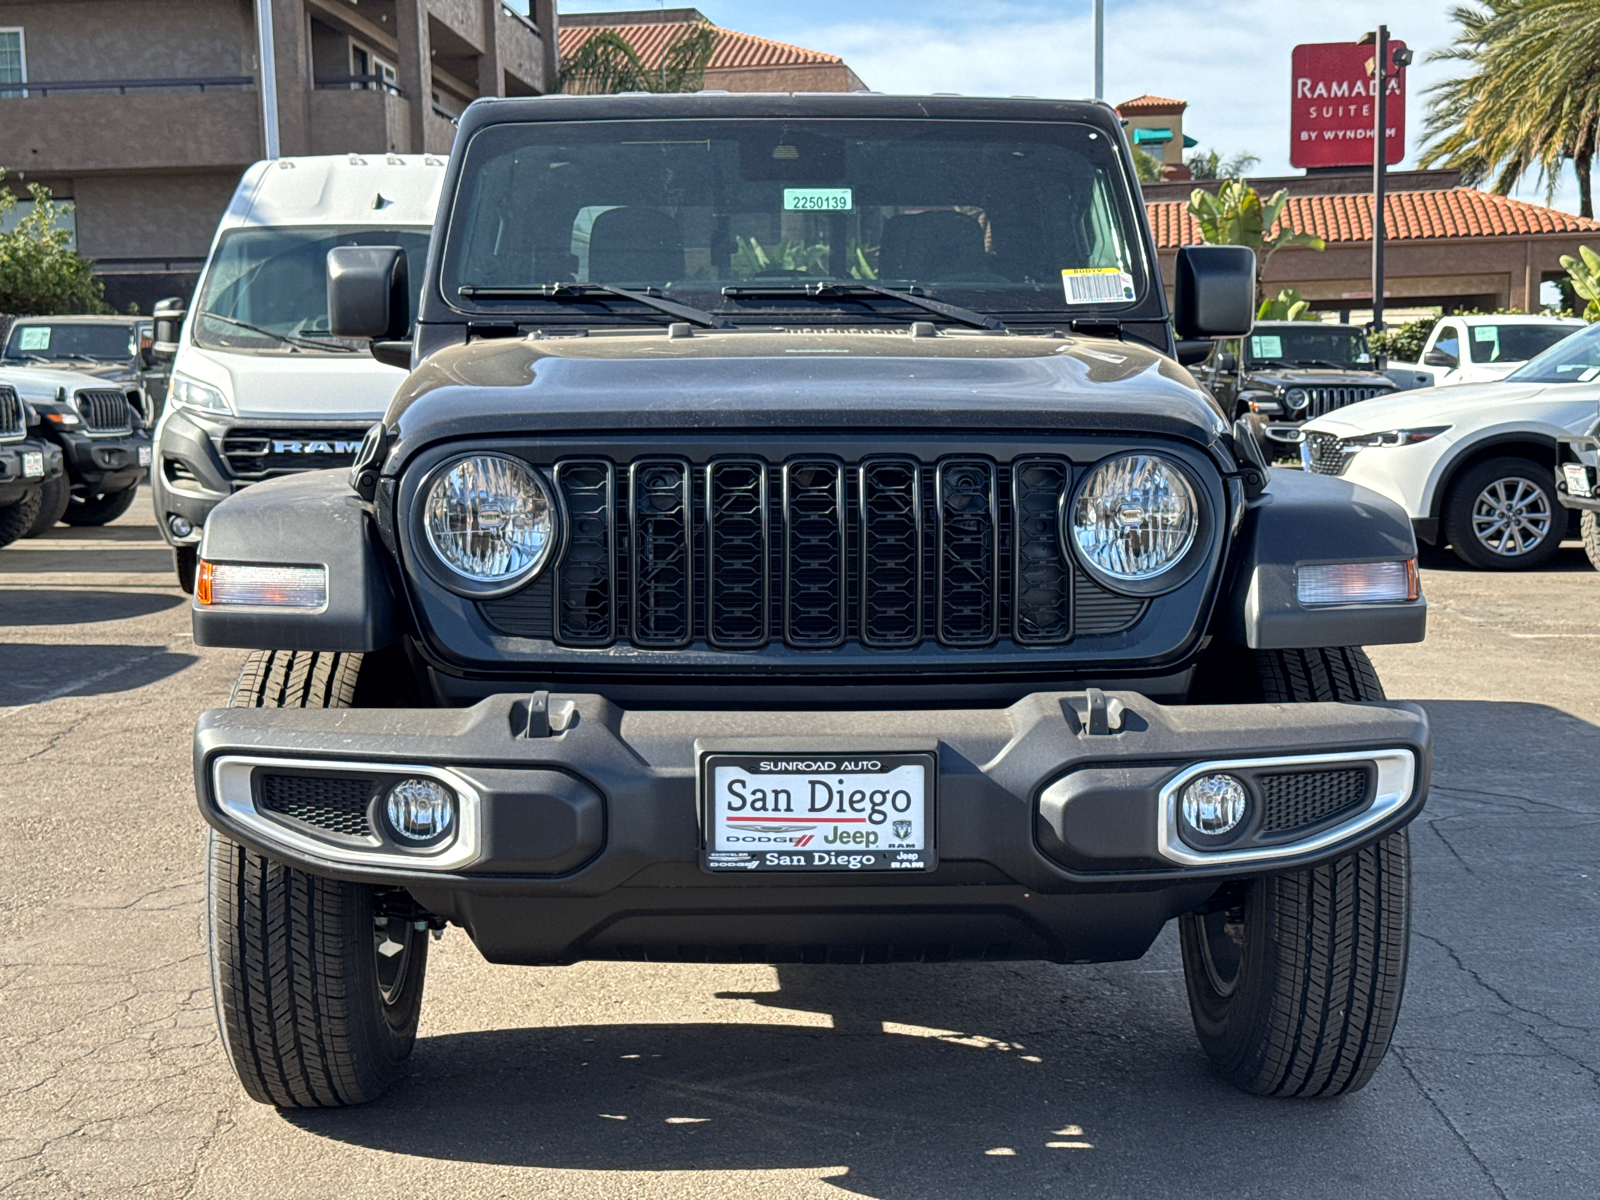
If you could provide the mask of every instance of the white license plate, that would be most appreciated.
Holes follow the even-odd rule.
[[[146,467],[150,466],[152,461],[152,448],[148,446],[141,446],[137,448],[137,460],[139,466]]]
[[[1567,463],[1563,467],[1569,494],[1578,497],[1589,498],[1593,494],[1588,476],[1588,468],[1581,464]]]
[[[847,872],[933,869],[937,861],[934,842],[934,755],[926,753],[866,754],[711,754],[702,758],[700,781],[705,838],[701,864],[711,871],[804,871]]]
[[[40,452],[29,452],[25,451],[22,455],[22,473],[25,478],[40,478],[44,476],[45,472],[44,455]]]

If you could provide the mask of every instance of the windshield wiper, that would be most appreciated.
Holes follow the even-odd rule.
[[[218,320],[273,339],[295,348],[321,350],[327,348],[317,343],[279,333],[247,322],[240,319],[225,315],[209,310],[202,310],[199,316]]]
[[[572,283],[559,282],[540,285],[508,286],[462,285],[456,290],[459,296],[469,299],[518,300],[546,299],[560,301],[586,296],[608,296],[632,301],[666,314],[710,328],[734,328],[734,322],[706,311],[646,293],[598,283]]]
[[[1293,365],[1302,366],[1322,367],[1342,371],[1358,370],[1358,367],[1350,364],[1342,364],[1320,359],[1306,359],[1304,360],[1295,360]]]
[[[974,327],[992,330],[1005,330],[1006,326],[998,318],[910,292],[859,282],[819,282],[805,285],[753,285],[723,287],[723,295],[736,298],[742,296],[803,296],[822,299],[868,295],[881,295]]]

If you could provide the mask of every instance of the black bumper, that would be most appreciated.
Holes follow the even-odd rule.
[[[0,507],[9,507],[46,481],[61,476],[63,469],[63,458],[60,449],[52,443],[38,439],[27,439],[22,441],[0,445]],[[26,455],[41,455],[43,467],[43,475],[28,475]]]
[[[89,496],[122,491],[138,485],[148,475],[153,454],[152,440],[147,432],[139,429],[126,434],[104,436],[87,434],[80,431],[53,430],[53,438],[61,448],[67,472],[75,490]]]
[[[1600,458],[1600,434],[1558,437],[1557,464],[1555,474],[1557,500],[1564,507],[1575,510],[1600,512],[1600,468],[1591,463]]]
[[[1003,958],[1091,961],[1139,957],[1168,918],[1201,905],[1226,880],[1301,867],[1347,853],[1408,823],[1425,803],[1431,740],[1423,711],[1401,703],[1168,707],[1125,693],[1120,728],[1098,733],[1105,711],[1083,694],[1035,693],[1007,709],[835,713],[623,711],[597,695],[549,696],[550,732],[527,696],[500,695],[460,710],[212,710],[200,718],[195,742],[197,793],[204,817],[227,836],[313,873],[407,889],[429,911],[464,925],[490,960],[529,963],[604,958],[740,961]],[[702,870],[696,752],[730,743],[784,752],[879,753],[924,749],[937,755],[935,823],[938,867],[925,873],[713,874]],[[1201,763],[1236,771],[1301,769],[1278,761],[1331,758],[1383,762],[1365,806],[1238,852],[1197,852],[1174,837],[1172,786]],[[457,840],[433,855],[328,834],[258,808],[257,771],[377,776],[440,772],[464,800]]]

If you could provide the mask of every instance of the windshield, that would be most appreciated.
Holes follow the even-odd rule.
[[[4,359],[24,361],[84,359],[125,362],[136,354],[136,328],[129,324],[64,322],[56,324],[24,324],[13,327],[5,347]]]
[[[1469,349],[1471,361],[1475,363],[1518,363],[1527,361],[1577,331],[1579,326],[1520,324],[1474,325],[1469,330]]]
[[[398,245],[405,250],[412,280],[421,280],[430,236],[428,230],[346,229],[323,227],[285,227],[234,230],[224,234],[208,268],[193,326],[195,344],[213,349],[293,353],[347,353],[365,348],[365,343],[331,337],[326,296],[326,257],[331,248],[349,245]]]
[[[1129,307],[1144,297],[1149,286],[1142,229],[1116,150],[1103,134],[1083,125],[1059,123],[743,119],[708,121],[588,122],[490,126],[475,136],[466,153],[441,277],[444,300],[461,309],[500,312],[533,309],[526,296],[483,294],[557,284],[600,284],[650,291],[708,311],[739,315],[848,312],[853,320],[881,309],[899,319],[927,319],[927,313],[848,284],[867,283],[921,294],[988,313],[1083,313]],[[540,319],[611,310],[640,316],[638,304],[571,291],[537,304]],[[807,299],[803,288],[829,282],[842,286]]]
[[[1260,327],[1246,340],[1246,366],[1251,367],[1276,366],[1299,366],[1371,370],[1372,360],[1363,332],[1352,328],[1322,326],[1314,322],[1305,322],[1304,327],[1290,326]]]
[[[1507,382],[1556,383],[1588,383],[1600,377],[1600,325],[1592,325],[1585,329],[1579,329],[1507,376]]]

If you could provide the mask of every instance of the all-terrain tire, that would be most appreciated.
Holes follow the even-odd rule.
[[[61,519],[71,499],[71,487],[69,478],[63,473],[55,478],[46,481],[41,489],[39,513],[24,536],[29,538],[39,536],[54,527]]]
[[[1216,912],[1187,914],[1180,919],[1180,939],[1191,1011],[1200,1043],[1223,1078],[1248,1092],[1270,1096],[1326,1097],[1357,1090],[1368,1082],[1389,1047],[1403,994],[1410,936],[1411,874],[1408,833],[1401,830],[1354,853],[1318,867],[1254,880],[1230,894]],[[1367,655],[1357,647],[1255,653],[1262,699],[1271,702],[1382,700],[1384,692]]]
[[[26,536],[39,516],[42,500],[42,488],[29,493],[19,500],[0,509],[0,548],[22,537]]]
[[[400,919],[378,924],[375,888],[333,880],[285,866],[211,831],[209,840],[207,906],[210,955],[218,1023],[233,1068],[252,1099],[281,1107],[326,1107],[358,1104],[377,1098],[399,1078],[416,1037],[426,965],[428,935]],[[253,653],[240,673],[230,707],[339,708],[352,705],[362,656],[274,651]],[[380,960],[379,940],[403,947]]]
[[[1596,570],[1600,570],[1600,513],[1585,510],[1581,513],[1580,528],[1582,542],[1587,558]]]
[[[1442,510],[1442,529],[1453,550],[1464,563],[1481,570],[1533,570],[1548,563],[1558,552],[1568,522],[1567,511],[1558,506],[1550,468],[1524,458],[1506,456],[1479,463],[1463,472],[1452,484]],[[1474,526],[1475,509],[1484,490],[1499,484],[1507,496],[1521,484],[1529,485],[1529,513],[1540,512],[1545,526],[1544,534],[1524,552],[1497,552],[1480,538]]]
[[[173,547],[173,556],[174,568],[180,589],[187,595],[193,595],[197,583],[198,567],[198,547],[193,545]]]
[[[98,526],[107,524],[126,513],[133,503],[138,490],[136,486],[89,498],[73,495],[61,519],[67,524],[73,526]]]

